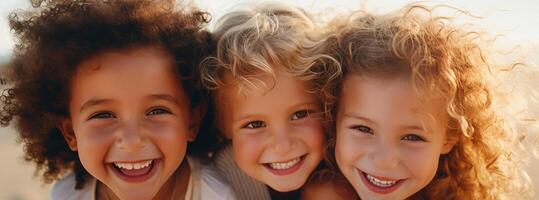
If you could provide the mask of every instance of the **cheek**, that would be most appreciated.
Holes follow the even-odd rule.
[[[187,127],[180,124],[151,124],[148,128],[149,136],[154,144],[168,159],[173,160],[182,160],[185,154],[187,147],[188,135],[188,131]]]
[[[407,167],[415,177],[418,177],[422,182],[427,183],[431,181],[434,176],[436,172],[438,167],[438,163],[440,155],[439,150],[435,147],[429,146],[431,147],[418,149],[408,150],[403,150],[405,155],[409,155],[403,160]]]
[[[266,139],[255,133],[251,135],[247,134],[234,134],[232,141],[233,148],[234,152],[234,156],[237,163],[242,169],[248,169],[251,167],[258,165],[258,160],[260,156],[264,151],[265,145],[264,141],[270,139],[268,138]]]
[[[95,128],[85,127],[81,127],[75,131],[77,142],[77,150],[80,160],[84,167],[89,173],[98,178],[102,178],[105,172],[104,166],[106,155],[108,151],[114,143],[113,132],[109,129],[99,130]]]
[[[344,165],[354,165],[355,161],[364,154],[364,149],[363,149],[361,144],[357,141],[355,140],[358,140],[349,133],[345,132],[337,132],[335,148],[335,156],[339,165],[339,166]]]
[[[312,152],[322,152],[324,148],[324,145],[325,139],[323,127],[320,121],[321,120],[314,120],[301,126],[297,126],[295,127],[291,130],[303,144],[307,146],[308,149]]]

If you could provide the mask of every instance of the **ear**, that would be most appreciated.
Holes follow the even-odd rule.
[[[207,108],[205,105],[199,105],[191,109],[190,115],[189,130],[188,137],[188,141],[193,142],[196,138],[199,131],[199,130],[203,116],[206,114]]]
[[[76,137],[73,130],[71,119],[67,118],[62,118],[64,119],[60,119],[57,123],[57,126],[60,130],[64,138],[68,144],[69,148],[73,151],[77,151],[77,142]]]
[[[450,152],[456,143],[457,141],[457,139],[453,137],[447,137],[445,143],[443,145],[442,149],[441,154],[446,154]]]

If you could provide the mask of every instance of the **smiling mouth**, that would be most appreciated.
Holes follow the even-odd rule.
[[[144,181],[150,178],[156,170],[155,171],[156,167],[159,163],[157,159],[150,160],[146,160],[137,162],[114,162],[110,164],[117,175],[122,179],[128,182],[139,182]]]
[[[397,189],[401,186],[405,179],[390,179],[378,177],[368,174],[365,172],[358,170],[360,172],[362,181],[366,184],[367,188],[376,193],[385,194],[391,193],[392,192]]]
[[[283,162],[279,162],[265,163],[263,164],[268,170],[274,174],[279,175],[286,175],[291,174],[295,172],[299,169],[303,162],[306,155],[301,156],[288,161]]]

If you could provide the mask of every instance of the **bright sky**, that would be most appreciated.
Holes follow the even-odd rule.
[[[500,42],[511,45],[516,45],[520,44],[530,48],[537,48],[539,45],[539,25],[532,22],[539,19],[539,1],[533,0],[456,0],[433,1],[433,2],[446,4],[471,11],[473,14],[485,17],[476,23],[493,33],[505,35]],[[344,11],[362,9],[373,12],[380,13],[391,11],[409,3],[416,2],[411,0],[386,0],[382,1],[356,0],[304,0],[300,1],[284,0],[277,0],[297,6],[301,7],[310,12],[329,14],[340,13]],[[10,12],[16,9],[25,8],[29,6],[29,0],[1,0],[0,5],[0,58],[9,54],[13,46],[13,42],[11,38],[7,22],[7,17]],[[261,0],[194,0],[199,7],[212,13],[214,19],[218,18],[239,4],[246,3],[261,2]]]

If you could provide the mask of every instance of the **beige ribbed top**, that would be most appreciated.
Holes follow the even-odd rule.
[[[224,178],[228,180],[236,194],[237,200],[271,200],[270,194],[266,185],[260,182],[253,179],[243,172],[237,165],[234,160],[233,151],[231,144],[228,145],[215,154],[214,160],[217,170]]]

